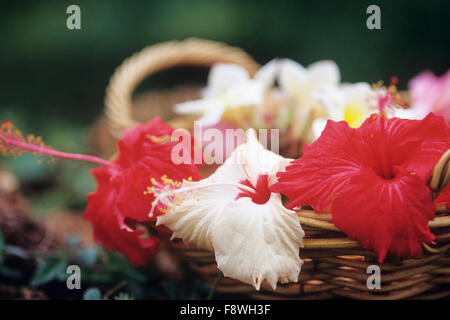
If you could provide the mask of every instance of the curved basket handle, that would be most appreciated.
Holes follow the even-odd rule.
[[[445,152],[436,165],[432,171],[429,180],[429,186],[433,193],[435,199],[443,189],[449,184],[450,180],[450,149]]]
[[[191,38],[183,41],[177,41],[167,42],[147,47],[128,58],[118,67],[111,78],[106,91],[105,104],[105,113],[109,123],[109,126],[114,137],[118,138],[123,130],[131,127],[136,122],[132,118],[132,101],[131,97],[134,90],[141,81],[150,75],[159,71],[173,67],[183,65],[204,66],[209,67],[216,63],[221,62],[238,64],[243,67],[252,75],[258,70],[260,66],[249,55],[239,48],[231,47],[219,42]]]

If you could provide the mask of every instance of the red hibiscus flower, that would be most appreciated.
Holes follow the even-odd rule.
[[[328,121],[326,128],[318,140],[305,148],[304,156],[290,163],[285,172],[278,172],[279,182],[272,187],[272,191],[283,193],[290,198],[289,208],[309,205],[319,212],[331,212],[333,223],[351,238],[358,240],[364,248],[372,249],[378,254],[380,263],[384,261],[388,252],[401,257],[418,256],[422,254],[421,243],[431,243],[435,236],[429,231],[428,222],[434,218],[435,206],[427,181],[431,171],[444,152],[450,148],[450,128],[442,118],[430,113],[424,120],[407,120],[395,118],[387,120],[374,114],[357,129],[350,128],[345,122]]]
[[[99,184],[96,191],[88,196],[88,206],[84,214],[84,218],[92,223],[95,240],[107,248],[122,252],[136,265],[143,264],[154,254],[158,251],[160,241],[158,236],[149,235],[146,228],[138,228],[143,223],[154,222],[160,213],[156,211],[154,217],[149,217],[153,195],[145,195],[146,188],[151,185],[151,178],[158,180],[164,175],[175,181],[181,181],[190,177],[195,180],[201,179],[196,165],[190,164],[183,164],[175,165],[171,159],[172,148],[177,142],[168,142],[174,129],[162,121],[158,116],[144,125],[138,124],[132,129],[125,131],[122,138],[118,143],[118,155],[112,165],[102,166],[91,171]]]
[[[118,154],[115,160],[108,161],[93,156],[60,152],[52,149],[43,144],[42,140],[33,136],[24,137],[8,120],[0,124],[0,150],[7,154],[19,154],[23,152],[32,152],[39,155],[49,155],[53,157],[88,161],[102,165],[92,170],[93,175],[97,181],[98,186],[96,191],[88,195],[88,205],[84,213],[84,218],[92,223],[95,240],[105,248],[121,252],[127,256],[134,265],[144,264],[154,254],[158,251],[160,240],[157,234],[160,229],[156,230],[153,226],[160,211],[155,211],[154,216],[149,217],[153,195],[145,194],[147,187],[152,184],[152,178],[159,181],[163,175],[177,182],[190,177],[194,180],[201,179],[196,165],[190,164],[174,164],[171,159],[172,149],[178,142],[170,142],[170,137],[174,129],[157,117],[144,125],[138,124],[133,128],[124,132],[122,139],[118,143]]]

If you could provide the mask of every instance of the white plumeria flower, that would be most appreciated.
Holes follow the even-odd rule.
[[[429,113],[429,112],[426,108],[418,107],[420,108],[413,106],[409,108],[402,108],[396,107],[392,108],[392,117],[395,117],[405,119],[416,120],[420,120],[426,117]]]
[[[210,177],[197,182],[185,181],[180,185],[168,183],[164,186],[155,186],[150,190],[156,197],[151,210],[161,204],[166,213],[157,219],[157,225],[165,225],[173,231],[173,238],[182,238],[185,244],[216,252],[215,256],[218,267],[224,275],[252,285],[258,290],[265,279],[275,290],[278,280],[282,283],[297,282],[303,261],[299,258],[299,248],[303,246],[304,233],[295,212],[284,207],[279,193],[271,193],[270,186],[276,182],[276,173],[291,161],[263,148],[257,139],[255,131],[251,129],[247,131],[246,142],[235,149],[228,159]]]
[[[214,65],[209,73],[207,86],[202,92],[202,99],[183,103],[175,105],[175,112],[182,114],[202,114],[200,120],[204,126],[209,126],[218,123],[226,110],[246,106],[256,106],[261,104],[264,98],[264,93],[274,76],[276,69],[275,62],[262,68],[253,79],[252,79],[244,68],[234,64],[219,63]]]
[[[346,121],[350,127],[355,128],[359,127],[370,115],[372,113],[378,111],[375,107],[377,94],[368,83],[356,83],[354,84],[344,84],[339,87],[329,86],[323,86],[317,90],[312,94],[314,98],[324,106],[327,112],[327,117],[315,119],[312,124],[312,127],[315,138],[318,138],[321,134],[326,125],[327,120],[330,119],[336,121]]]
[[[337,86],[340,81],[340,72],[338,66],[333,61],[327,60],[319,61],[312,64],[306,68],[294,61],[289,59],[282,59],[279,63],[279,73],[278,77],[280,87],[282,91],[287,93],[293,97],[297,106],[302,107],[309,107],[315,102],[311,94],[320,87],[324,85]]]

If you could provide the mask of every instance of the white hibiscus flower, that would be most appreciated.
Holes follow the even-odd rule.
[[[270,187],[276,180],[276,173],[290,161],[265,149],[257,140],[255,131],[251,128],[247,133],[246,142],[235,149],[226,162],[209,177],[197,182],[185,181],[180,185],[168,183],[162,186],[155,185],[149,190],[157,196],[152,207],[162,206],[166,213],[158,217],[157,224],[169,227],[173,232],[172,238],[180,238],[188,245],[214,251],[218,267],[224,275],[252,285],[258,290],[265,279],[275,290],[278,280],[282,283],[297,282],[303,261],[299,258],[299,247],[303,246],[304,233],[295,212],[284,207],[282,203],[280,194],[270,192]]]

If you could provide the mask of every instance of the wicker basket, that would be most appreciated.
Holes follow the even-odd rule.
[[[331,223],[331,217],[305,210],[297,211],[300,221],[306,234],[301,255],[304,262],[298,283],[279,284],[275,292],[264,282],[259,293],[251,286],[229,278],[223,278],[217,288],[217,292],[242,295],[259,299],[323,299],[338,298],[365,299],[393,299],[422,298],[437,299],[450,296],[450,211],[446,208],[440,208],[434,220],[430,222],[430,228],[436,236],[436,244],[432,247],[424,245],[424,254],[418,259],[401,259],[389,256],[381,266],[381,289],[369,290],[366,284],[369,275],[366,272],[368,266],[378,262],[375,253],[362,249],[358,242],[349,239]],[[242,50],[211,41],[189,39],[181,42],[170,42],[147,47],[126,60],[116,71],[112,77],[106,94],[105,105],[105,115],[112,135],[118,139],[123,129],[131,127],[135,122],[132,118],[132,94],[137,85],[146,77],[161,70],[181,65],[210,66],[218,62],[228,62],[240,65],[253,75],[260,66]],[[189,264],[190,268],[206,281],[209,285],[213,285],[219,273],[213,253],[202,250],[185,247],[180,240],[167,243],[171,250],[176,256]],[[433,171],[429,184],[435,195],[444,187],[450,178],[450,149],[442,158]],[[185,117],[171,120],[173,125],[190,129],[193,120]]]

